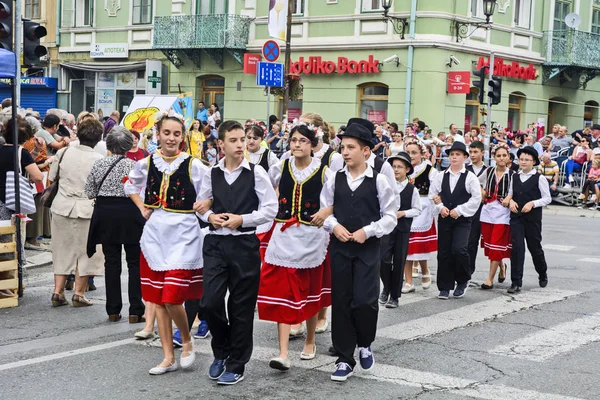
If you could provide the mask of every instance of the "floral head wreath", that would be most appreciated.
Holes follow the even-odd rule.
[[[416,139],[416,140],[408,144],[414,144],[420,147],[421,154],[426,154],[427,150],[427,149],[426,145],[415,136],[413,135],[407,135],[405,136],[411,137]]]
[[[500,143],[495,146],[494,147],[492,151],[492,155],[496,155],[495,154],[497,150],[502,148],[506,150],[509,154],[510,152],[510,147],[505,143]]]
[[[295,128],[297,126],[305,126],[310,130],[314,132],[316,137],[321,139],[324,135],[323,131],[322,131],[321,127],[317,127],[312,124],[308,124],[304,122],[296,121],[296,119],[292,125],[291,129]]]

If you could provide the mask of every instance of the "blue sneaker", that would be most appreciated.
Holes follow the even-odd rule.
[[[203,320],[201,320],[197,331],[193,336],[198,339],[204,339],[208,337],[210,333],[207,322]]]
[[[237,374],[232,372],[226,371],[226,372],[222,374],[220,378],[218,379],[217,384],[222,385],[234,385],[243,380],[244,378],[243,374]]]
[[[441,290],[438,296],[438,298],[444,300],[448,300],[449,296],[449,291],[447,290]]]
[[[468,285],[467,283],[461,283],[463,284],[458,284],[454,290],[453,295],[454,297],[459,298],[463,297],[467,291]]]
[[[223,360],[215,359],[209,368],[209,373],[208,375],[210,379],[215,380],[219,379],[224,373],[225,371],[225,360]]]
[[[331,380],[333,381],[340,382],[345,382],[349,377],[353,375],[353,368],[348,364],[344,362],[339,362],[341,363],[336,364],[336,369],[331,376]]]
[[[363,371],[368,371],[372,369],[375,363],[373,354],[372,353],[370,347],[360,347],[358,348],[359,352],[359,358],[361,367]]]
[[[178,348],[182,347],[182,341],[181,334],[179,329],[176,329],[173,335],[173,339],[172,340],[175,347]]]

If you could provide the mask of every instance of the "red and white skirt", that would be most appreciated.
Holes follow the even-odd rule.
[[[331,305],[331,276],[329,255],[328,253],[323,263],[319,267],[300,269],[277,266],[264,262],[262,267],[258,299],[258,314],[260,319],[293,325],[305,321],[318,313],[320,309]]]
[[[421,258],[411,258],[410,256],[420,255],[427,256],[431,253],[436,252],[438,249],[437,230],[434,222],[432,224],[429,230],[425,232],[411,232],[409,237],[408,254],[407,260],[418,260]],[[428,257],[424,258],[427,259]]]
[[[261,262],[264,262],[266,251],[273,232],[275,225],[274,223],[269,231],[262,233],[257,233],[256,235],[258,238],[260,242],[260,248],[259,250],[260,254]]]
[[[490,261],[500,261],[511,257],[512,246],[510,225],[502,224],[492,224],[484,222],[481,222],[481,232],[482,236],[481,241],[481,246],[484,250],[484,253]]]
[[[170,304],[183,304],[185,300],[200,299],[203,293],[203,280],[202,269],[155,271],[151,270],[142,252],[140,259],[140,271],[142,295],[143,299],[159,305]]]

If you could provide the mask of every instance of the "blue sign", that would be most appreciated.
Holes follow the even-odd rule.
[[[259,62],[257,66],[257,77],[256,82],[258,86],[280,87],[284,87],[284,64],[277,63],[263,62]]]
[[[270,40],[268,40],[264,45],[262,50],[263,54],[263,55],[267,61],[272,62],[273,62],[277,61],[280,55],[280,48],[276,41]]]

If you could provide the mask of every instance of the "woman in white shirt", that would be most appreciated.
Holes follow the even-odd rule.
[[[392,135],[392,142],[388,147],[386,150],[386,155],[387,157],[398,154],[399,152],[404,151],[404,147],[403,134],[400,132],[394,132]]]

